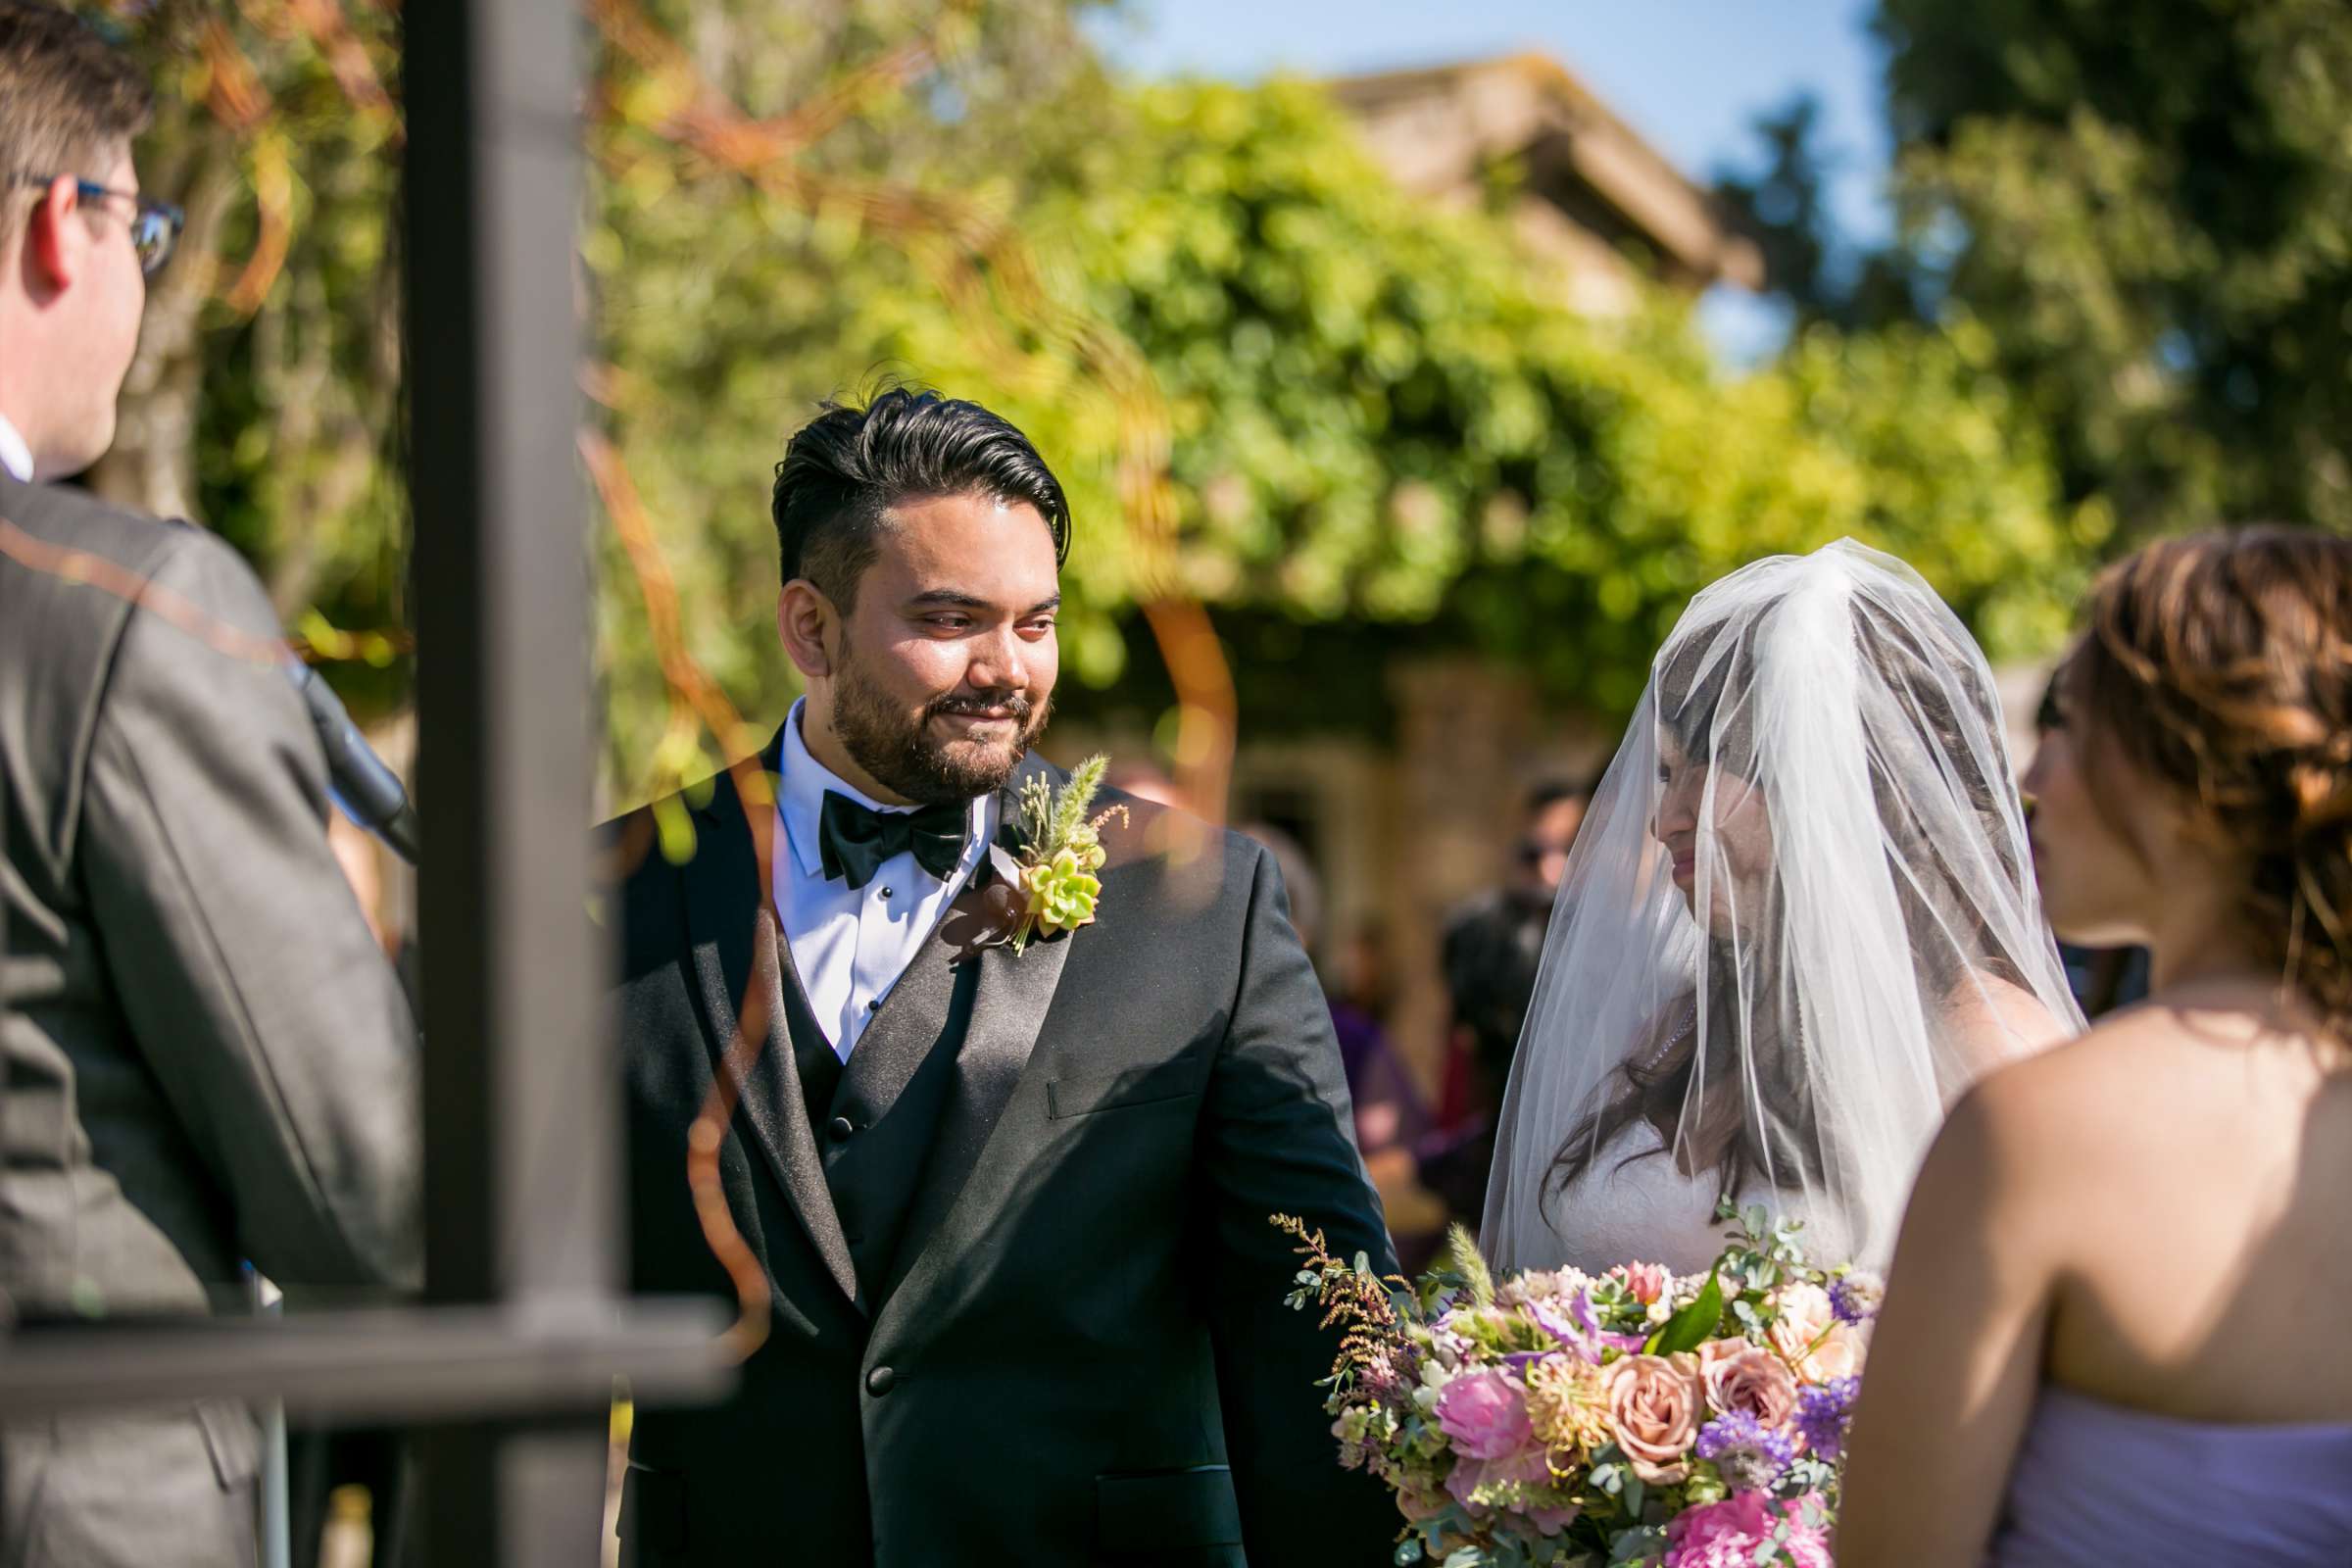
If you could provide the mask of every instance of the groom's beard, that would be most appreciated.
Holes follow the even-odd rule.
[[[870,777],[904,799],[925,806],[960,803],[1004,788],[1050,718],[1051,701],[1034,703],[1022,693],[952,693],[932,700],[910,717],[865,676],[855,660],[844,660],[837,673],[832,726],[848,754]],[[1005,710],[1017,727],[1014,738],[1004,742],[959,741],[942,744],[928,728],[935,715]]]

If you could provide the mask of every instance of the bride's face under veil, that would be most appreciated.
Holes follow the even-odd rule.
[[[1500,1267],[1552,1266],[1571,1253],[1580,1205],[1605,1201],[1614,1172],[1660,1159],[1691,1185],[1696,1205],[1726,1195],[1807,1217],[1819,1247],[1883,1263],[1917,1162],[1948,1103],[1988,1067],[2081,1028],[2041,913],[1990,672],[1965,629],[1920,578],[1893,559],[1845,542],[1805,557],[1760,561],[1696,598],[1654,661],[1651,681],[1581,831],[1556,906],[1502,1117],[1484,1240]]]
[[[1658,796],[1650,830],[1667,856],[1670,875],[1691,911],[1717,939],[1730,940],[1737,934],[1742,896],[1751,903],[1768,891],[1772,852],[1769,807],[1756,782],[1736,772],[1720,775],[1705,755],[1690,755],[1669,725],[1659,735]],[[1702,843],[1714,852],[1705,857],[1708,872],[1703,915],[1699,886]]]

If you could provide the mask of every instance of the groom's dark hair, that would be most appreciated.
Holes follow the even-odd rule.
[[[977,404],[921,390],[892,387],[862,405],[831,402],[792,438],[776,469],[770,509],[779,538],[782,582],[806,578],[846,613],[854,605],[858,583],[876,556],[887,510],[906,502],[977,492],[1036,508],[1053,535],[1057,566],[1067,559],[1070,512],[1062,487],[1028,438],[1015,425]]]

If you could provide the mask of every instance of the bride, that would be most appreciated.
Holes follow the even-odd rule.
[[[1574,1266],[1592,1272],[1636,1259],[1702,1271],[1721,1248],[1714,1212],[1722,1197],[1802,1219],[1815,1261],[1885,1264],[1916,1165],[1948,1104],[1989,1067],[2082,1029],[2032,879],[2030,853],[1989,668],[1958,619],[1907,565],[1843,540],[1806,556],[1760,560],[1697,595],[1655,659],[1649,685],[1582,828],[1558,899],[1504,1104],[1483,1234],[1484,1249],[1500,1269]]]

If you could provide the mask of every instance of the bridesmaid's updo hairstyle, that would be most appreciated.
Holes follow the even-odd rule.
[[[2246,859],[2243,911],[2250,928],[2271,945],[2282,977],[2320,1011],[2331,1033],[2352,1041],[2352,541],[2313,531],[2264,527],[2159,541],[2109,567],[2091,591],[2085,635],[2073,659],[2069,692],[2091,778],[2114,757],[2197,803],[2223,844]]]

